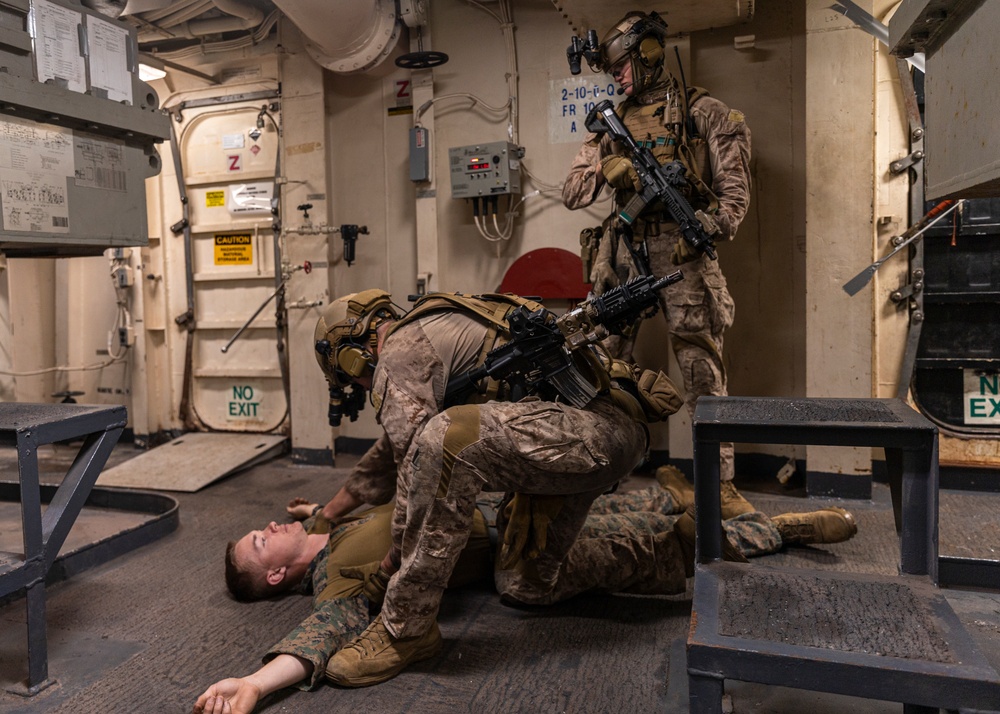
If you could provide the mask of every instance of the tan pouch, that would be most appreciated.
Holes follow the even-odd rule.
[[[601,226],[596,227],[586,228],[581,231],[579,239],[581,248],[582,272],[582,278],[584,283],[590,282],[591,278],[591,273],[598,253],[601,237],[603,230]]]
[[[661,371],[654,372],[645,368],[636,382],[641,402],[647,418],[651,422],[662,421],[679,410],[684,402],[678,390],[669,377]]]

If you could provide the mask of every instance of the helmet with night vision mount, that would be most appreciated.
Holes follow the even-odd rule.
[[[648,14],[633,10],[627,14],[605,34],[599,47],[599,66],[591,66],[594,70],[612,73],[615,67],[626,61],[631,62],[633,86],[633,95],[637,95],[656,85],[665,74],[664,57],[664,42],[667,35],[667,24],[655,11]]]
[[[344,413],[353,421],[365,402],[364,389],[355,383],[356,379],[372,376],[376,362],[377,328],[384,321],[397,319],[399,314],[391,301],[391,294],[379,289],[371,289],[341,297],[329,304],[318,319],[314,334],[316,358],[330,386],[330,408],[329,417],[331,425],[338,426]]]

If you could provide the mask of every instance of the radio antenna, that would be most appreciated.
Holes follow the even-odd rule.
[[[675,43],[673,48],[675,53],[681,81],[685,113],[685,133],[690,137],[697,136],[697,130],[690,113],[690,107],[688,101],[688,88],[686,82],[683,66],[678,47]]]

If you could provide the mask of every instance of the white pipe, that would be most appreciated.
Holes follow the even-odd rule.
[[[169,34],[175,37],[193,39],[209,35],[233,31],[248,30],[255,28],[263,22],[265,15],[263,11],[238,0],[211,0],[211,4],[228,15],[226,17],[212,18],[201,20],[192,20],[177,25],[169,30]]]
[[[245,21],[247,28],[257,26],[262,22],[265,15],[263,10],[254,6],[245,3],[240,0],[212,0],[212,3],[221,11],[226,14],[241,18]]]
[[[200,0],[182,8],[175,8],[171,13],[156,21],[149,21],[159,28],[168,28],[182,24],[189,21],[213,7],[211,0]]]

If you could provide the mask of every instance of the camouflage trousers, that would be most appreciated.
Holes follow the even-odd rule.
[[[669,260],[678,241],[683,239],[677,230],[657,231],[657,224],[643,224],[635,233],[645,232],[650,268],[653,274],[660,277],[681,269],[684,279],[665,288],[665,317],[670,336],[671,346],[677,361],[686,393],[684,402],[691,416],[698,396],[728,396],[727,379],[723,356],[724,331],[734,323],[735,305],[717,261],[713,261],[704,256],[675,267]],[[720,477],[723,482],[734,478],[734,453],[732,443],[723,443],[720,452]],[[630,361],[635,336],[630,340],[620,341],[612,347],[616,355]],[[622,246],[618,252],[631,266],[631,258]],[[642,365],[665,370],[666,365]]]
[[[622,494],[604,495],[596,499],[579,535],[562,563],[554,588],[542,593],[522,579],[510,579],[500,569],[494,574],[498,591],[520,602],[532,604],[551,604],[584,592],[625,592],[651,594],[677,594],[685,592],[686,581],[683,557],[673,526],[678,514],[683,511],[668,492],[657,486]],[[782,546],[781,534],[767,515],[754,511],[726,521],[723,525],[730,540],[747,558],[777,552]],[[502,512],[498,511],[499,528],[503,528]]]
[[[648,516],[677,515],[683,512],[683,507],[675,502],[670,493],[657,484],[648,488],[629,492],[604,495],[595,500],[582,532],[594,537],[613,530],[617,526],[616,521],[607,517],[616,514],[642,523]],[[783,542],[778,528],[764,512],[753,511],[722,522],[723,526],[731,542],[748,558],[772,554],[781,549]],[[658,528],[663,521],[659,517],[645,522],[656,523]],[[675,519],[670,517],[671,528]]]
[[[508,580],[527,591],[546,593],[554,589],[563,560],[575,542],[593,501],[640,463],[648,444],[645,429],[603,397],[582,410],[545,400],[455,406],[431,418],[412,443],[398,472],[397,501],[393,519],[393,543],[401,549],[401,567],[390,582],[382,610],[383,623],[396,638],[422,635],[435,620],[442,595],[458,557],[470,534],[477,495],[483,490],[564,496],[560,509],[548,527],[546,543],[538,556],[528,561],[525,569],[508,571]]]

